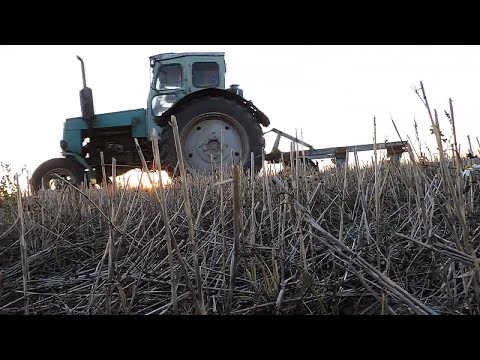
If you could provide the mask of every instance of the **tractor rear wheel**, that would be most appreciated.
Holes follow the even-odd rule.
[[[215,167],[219,167],[222,156],[224,166],[240,165],[247,169],[251,167],[251,153],[254,153],[254,165],[256,172],[262,168],[262,149],[265,144],[262,130],[257,120],[245,107],[230,99],[219,97],[204,97],[193,101],[182,108],[175,114],[179,130],[182,152],[187,171],[197,171],[203,173],[211,173]],[[161,135],[161,159],[171,177],[177,163],[177,156],[172,127],[168,124]]]
[[[65,184],[65,180],[73,185],[78,186],[83,182],[85,172],[82,166],[72,158],[55,158],[46,161],[37,167],[37,168],[33,173],[31,179],[31,183],[34,191],[37,191],[43,188],[52,190],[64,188],[69,185]],[[56,175],[60,176],[64,181],[60,180]]]

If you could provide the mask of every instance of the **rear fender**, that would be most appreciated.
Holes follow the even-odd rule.
[[[254,105],[252,101],[248,101],[241,96],[226,90],[214,88],[206,89],[194,92],[184,97],[174,104],[170,109],[163,113],[158,124],[167,124],[172,116],[182,108],[188,105],[193,100],[209,96],[222,97],[236,101],[239,104],[243,106],[256,118],[259,123],[265,127],[270,126],[270,121],[267,116]]]

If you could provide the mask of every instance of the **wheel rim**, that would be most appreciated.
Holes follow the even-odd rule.
[[[76,185],[78,181],[72,171],[62,168],[57,168],[49,171],[42,177],[43,185],[44,189],[56,190],[64,188],[68,186],[65,182],[66,181],[74,185]],[[63,181],[56,176],[57,175],[62,178],[65,181]]]
[[[182,131],[181,136],[182,149],[187,167],[202,172],[210,172],[212,169],[212,165],[219,166],[223,155],[223,162],[224,166],[230,166],[234,164],[244,163],[248,154],[248,138],[245,131],[238,121],[227,115],[220,113],[207,113],[196,117],[187,124]],[[221,134],[223,130],[223,152],[221,148]]]

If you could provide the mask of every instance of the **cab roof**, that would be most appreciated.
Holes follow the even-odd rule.
[[[184,52],[182,53],[164,53],[156,55],[150,56],[150,60],[159,60],[157,61],[172,59],[188,56],[224,56],[225,52]]]

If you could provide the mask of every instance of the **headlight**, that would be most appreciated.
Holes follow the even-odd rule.
[[[176,99],[176,95],[172,94],[167,94],[169,95],[163,95],[157,96],[153,98],[152,103],[153,115],[155,116],[159,116],[167,110],[175,103]]]

